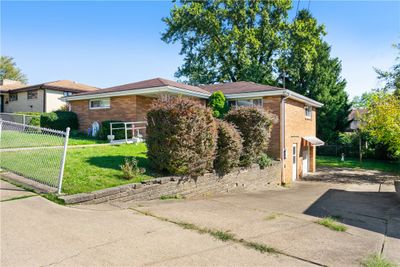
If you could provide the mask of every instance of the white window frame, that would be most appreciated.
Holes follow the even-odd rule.
[[[66,91],[64,91],[63,94],[64,97],[71,96],[72,94],[72,92]]]
[[[90,99],[89,102],[89,108],[90,110],[105,109],[109,109],[111,107],[111,103],[110,98],[99,98],[95,99]],[[101,100],[99,101],[104,100],[108,100],[108,106],[92,107],[92,102],[97,101]]]
[[[306,105],[304,109],[305,111],[305,118],[308,119],[312,119],[312,113],[313,109],[312,111],[312,106]],[[309,111],[309,115],[308,113]]]
[[[228,99],[228,102],[233,102],[236,104],[233,106],[234,105],[230,106],[233,107],[237,108],[241,106],[238,106],[238,101],[250,101],[252,102],[252,106],[255,107],[263,107],[263,98],[244,98],[242,99]],[[261,105],[254,105],[254,100],[261,100]]]

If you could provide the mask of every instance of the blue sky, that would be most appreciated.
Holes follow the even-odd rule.
[[[180,44],[166,44],[160,40],[160,34],[165,27],[160,18],[167,16],[172,5],[171,1],[86,1],[46,1],[42,2],[32,1],[3,1],[1,3],[1,54],[14,57],[19,67],[26,73],[31,84],[62,79],[68,79],[100,87],[107,87],[155,77],[174,79],[174,73],[182,63],[182,56],[179,55]],[[343,76],[348,82],[346,90],[353,97],[378,86],[373,66],[386,69],[393,65],[396,53],[390,46],[400,40],[400,1],[320,1],[310,0],[310,10],[320,23],[325,24],[328,34],[325,38],[332,47],[332,55],[340,58],[343,66]],[[308,7],[308,0],[302,0],[299,7]],[[297,8],[297,0],[293,6]]]

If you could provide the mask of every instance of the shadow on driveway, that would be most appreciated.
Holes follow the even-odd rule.
[[[400,239],[400,201],[395,192],[366,192],[348,191],[336,189],[329,189],[308,208],[304,212],[304,214],[322,218],[329,216],[337,216],[339,220],[346,224],[383,234],[395,238]]]

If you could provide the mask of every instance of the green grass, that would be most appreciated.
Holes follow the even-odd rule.
[[[210,229],[209,234],[215,238],[224,242],[231,241],[229,240],[234,240],[235,238],[233,234],[226,231],[215,230],[211,230]]]
[[[58,135],[53,135],[43,134],[39,132],[33,132],[29,133],[4,130],[1,134],[0,148],[14,148],[29,147],[52,146],[64,146],[64,138]],[[97,144],[106,143],[109,141],[102,140],[98,140],[87,136],[83,134],[74,134],[76,135],[70,136],[68,144],[71,146],[76,145],[80,145]]]
[[[184,199],[184,196],[183,196],[179,194],[175,194],[173,195],[163,195],[159,198],[162,200],[178,199]]]
[[[375,254],[368,256],[367,259],[362,262],[362,265],[366,267],[396,267],[396,265],[383,257],[376,254]]]
[[[146,152],[146,148],[145,144],[125,144],[124,145],[91,147],[68,149],[64,174],[63,187],[63,193],[72,194],[93,191],[125,184],[147,180],[152,178],[155,174],[150,172]],[[32,177],[41,182],[52,181],[54,187],[58,173],[62,149],[57,148],[55,149],[46,149],[6,152],[2,152],[0,166],[25,176]],[[145,168],[146,172],[140,175],[135,179],[131,180],[127,180],[122,177],[122,172],[119,167],[124,161],[125,157],[136,157],[139,163],[139,167]]]
[[[327,217],[322,219],[321,219],[316,222],[316,223],[324,226],[332,230],[341,232],[345,232],[347,229],[347,227],[341,224],[337,223],[337,221],[335,218],[331,217]]]
[[[317,156],[316,162],[318,167],[319,166],[338,167],[355,168],[371,170],[375,170],[400,174],[400,161],[395,162],[374,160],[366,159],[361,162],[357,159],[345,158],[345,161],[341,161],[341,159],[337,157],[325,156]]]

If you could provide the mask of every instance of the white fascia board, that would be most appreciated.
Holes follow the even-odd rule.
[[[82,100],[110,97],[122,96],[135,95],[141,95],[159,93],[167,93],[180,94],[182,95],[196,97],[208,99],[210,95],[205,93],[191,91],[179,88],[168,86],[164,86],[160,87],[155,87],[139,89],[128,90],[112,92],[97,93],[93,94],[79,95],[65,97],[61,98],[67,101]]]
[[[231,99],[242,99],[259,97],[270,96],[287,96],[292,99],[305,103],[311,106],[317,107],[321,107],[324,105],[323,104],[310,98],[304,96],[287,89],[284,89],[280,90],[273,90],[269,91],[251,92],[247,93],[231,94],[227,94],[225,95],[228,100]]]

